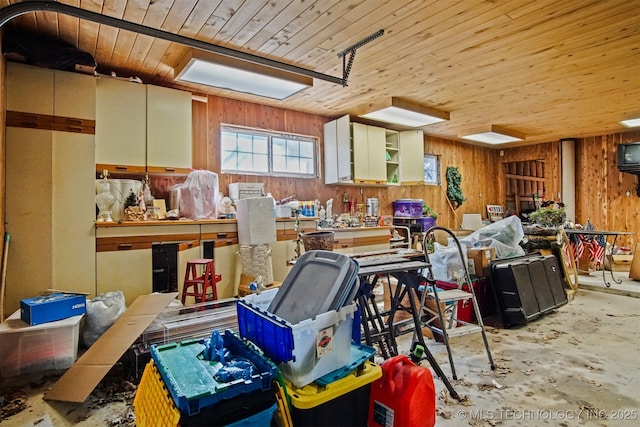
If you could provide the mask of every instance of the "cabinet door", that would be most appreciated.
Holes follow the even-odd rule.
[[[94,76],[70,72],[55,70],[54,77],[54,115],[63,117],[72,118],[95,120],[96,106],[96,79]]]
[[[93,162],[95,154],[94,135],[80,133],[60,132],[53,132],[52,168],[51,179],[51,217],[53,282],[55,288],[74,290],[92,294],[95,290],[95,167]]]
[[[400,133],[399,147],[400,153],[400,182],[405,185],[420,184],[424,184],[424,151],[423,132],[418,130],[412,130],[408,131],[404,131]]]
[[[369,169],[369,161],[368,138],[367,126],[359,123],[352,123],[352,130],[353,154],[353,169],[354,181],[359,182],[363,182],[368,179]]]
[[[353,141],[353,173],[355,182],[381,184],[386,183],[385,131],[384,128],[369,126],[357,123],[352,123]]]
[[[54,74],[53,70],[24,64],[9,62],[7,65],[7,82],[6,89],[7,103],[6,110],[48,115],[53,115],[53,94]]]
[[[101,165],[111,165],[113,169],[123,171],[144,172],[146,168],[146,86],[144,85],[114,78],[102,77],[96,81],[96,146],[95,163]]]
[[[323,128],[324,164],[325,184],[333,184],[339,182],[338,177],[338,168],[337,137],[337,119],[324,124]]]
[[[151,293],[153,288],[152,267],[152,248],[146,249],[137,249],[114,251],[98,252],[96,258],[96,275],[97,279],[96,290],[97,294],[113,291],[120,290],[124,293],[127,307],[140,295],[146,295]]]
[[[8,303],[6,308],[9,313],[19,309],[19,300],[36,295],[44,289],[53,288],[52,273],[52,237],[51,233],[52,219],[51,201],[52,181],[52,131],[46,130],[6,127],[6,215],[6,231],[11,234],[11,239],[6,277],[6,296]]]
[[[192,165],[192,107],[191,94],[188,92],[162,87],[147,85],[147,152],[146,156],[147,172],[173,172],[177,169],[190,169]]]
[[[242,268],[240,260],[237,254],[240,248],[239,244],[228,245],[214,248],[214,254],[216,274],[221,274],[221,280],[218,284],[217,292],[220,299],[226,298],[230,298],[237,295],[240,276]]]
[[[337,161],[338,182],[352,182],[353,178],[352,169],[351,134],[349,115],[345,115],[336,120]]]
[[[375,182],[377,184],[382,184],[386,183],[386,152],[385,148],[386,142],[386,132],[384,128],[373,126],[367,126],[368,148],[368,160],[369,166],[368,179]]]

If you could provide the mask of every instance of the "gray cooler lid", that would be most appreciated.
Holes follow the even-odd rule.
[[[350,303],[355,297],[357,290],[357,278],[358,266],[356,262],[345,255],[334,252],[321,250],[313,250],[302,254],[286,277],[267,310],[292,324],[296,324],[304,320],[314,318],[318,315],[328,311],[337,310]]]

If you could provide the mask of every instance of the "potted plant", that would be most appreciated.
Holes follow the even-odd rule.
[[[555,208],[550,206],[541,208],[529,214],[529,218],[536,223],[544,227],[558,227],[562,225],[565,221],[566,215],[564,208]]]

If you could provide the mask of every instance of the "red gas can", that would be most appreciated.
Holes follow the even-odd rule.
[[[435,425],[435,387],[431,372],[428,368],[416,365],[405,355],[400,355],[387,359],[381,366],[383,376],[372,383],[370,395],[368,423],[368,427],[430,427]]]

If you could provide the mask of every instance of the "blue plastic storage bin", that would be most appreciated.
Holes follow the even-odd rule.
[[[252,362],[256,369],[249,379],[239,379],[226,382],[218,382],[214,377],[215,373],[223,366],[220,362],[212,362],[205,360],[202,354],[206,346],[206,340],[200,339],[187,340],[182,342],[159,345],[152,345],[151,350],[151,355],[176,405],[183,414],[194,415],[199,413],[201,409],[223,400],[256,390],[269,390],[272,386],[272,380],[278,375],[278,370],[274,363],[261,354],[251,343],[244,341],[230,330],[226,330],[223,335],[224,346],[233,356],[245,358]]]
[[[353,325],[357,318],[357,305],[353,303],[339,309],[320,314],[314,318],[304,320],[296,324],[292,324],[267,311],[270,303],[278,289],[273,289],[257,294],[251,294],[239,300],[237,304],[238,324],[240,335],[256,344],[269,357],[277,363],[285,378],[297,387],[301,387],[328,373],[345,366],[350,363]]]

